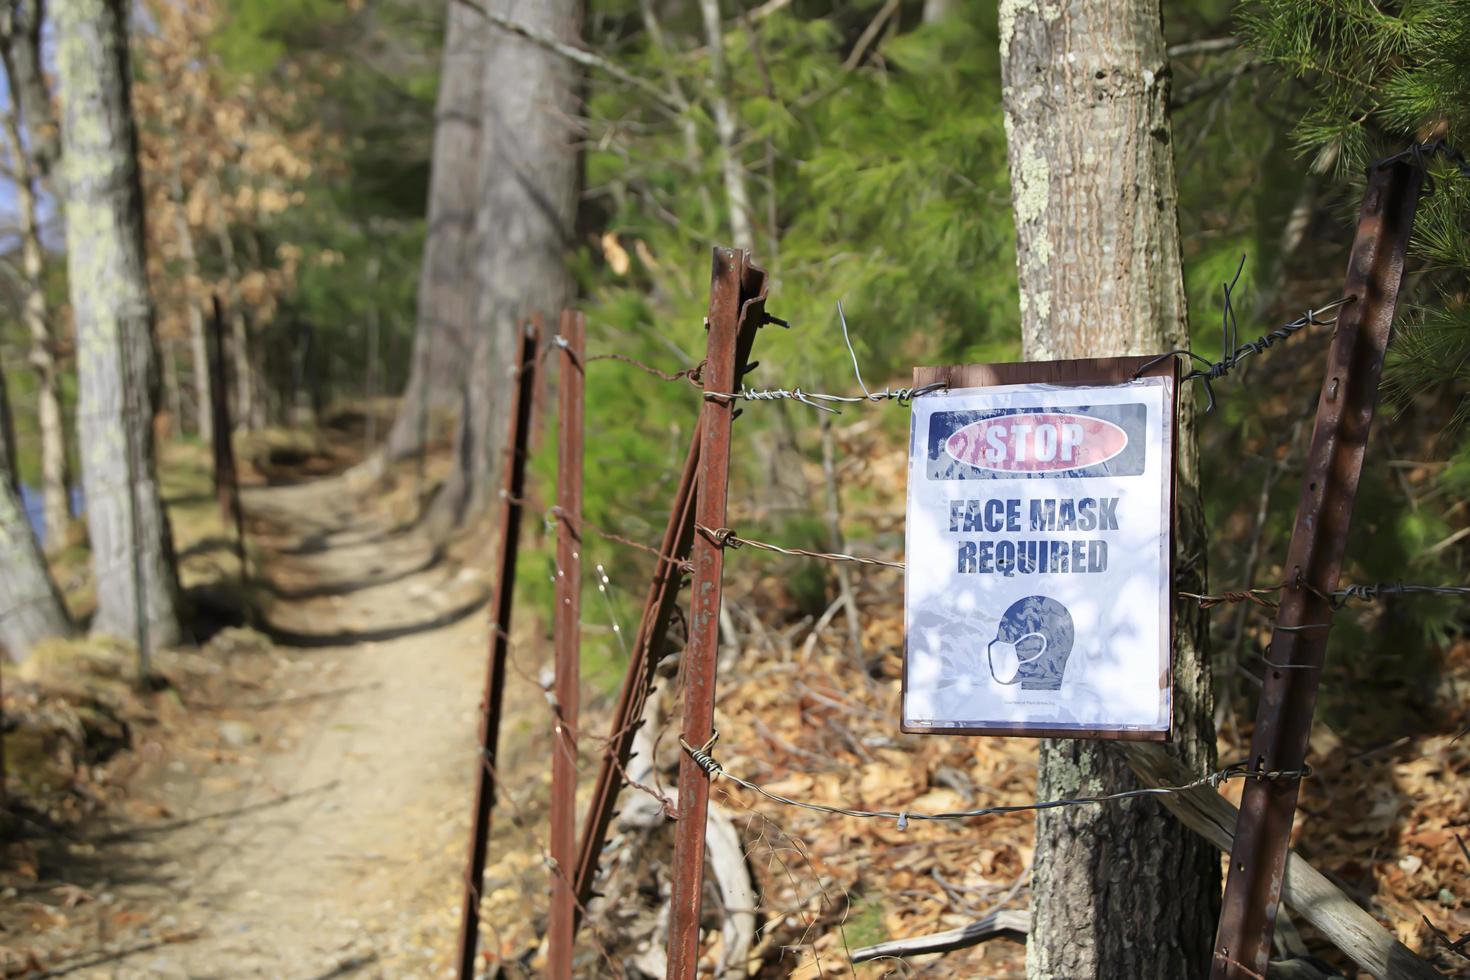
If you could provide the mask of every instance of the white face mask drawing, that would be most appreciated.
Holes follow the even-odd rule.
[[[991,641],[988,647],[988,659],[992,675],[997,682],[1004,685],[1012,685],[1018,682],[1018,676],[1021,665],[1040,659],[1047,652],[1048,640],[1044,634],[1037,632],[1030,632],[1017,637],[1014,642],[998,639]],[[1034,639],[1039,641],[1034,652],[1022,654],[1019,649],[1024,643],[1028,648],[1034,645],[1028,641]]]

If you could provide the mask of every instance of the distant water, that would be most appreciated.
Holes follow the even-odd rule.
[[[42,497],[39,491],[27,484],[21,483],[20,488],[23,508],[34,535],[41,546],[45,548],[47,537]],[[79,517],[83,511],[83,495],[80,487],[72,486],[70,494],[70,509],[73,517]]]

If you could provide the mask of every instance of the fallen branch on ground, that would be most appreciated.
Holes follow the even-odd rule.
[[[1323,936],[1369,974],[1389,980],[1434,980],[1442,975],[1413,952],[1313,866],[1295,852],[1290,852],[1281,891],[1282,900],[1321,932]],[[1228,854],[1231,850],[1238,809],[1211,787],[1158,799],[1184,824]],[[1119,745],[1131,767],[1145,785],[1167,782],[1184,774],[1183,766],[1157,745],[1132,743]]]
[[[885,957],[900,957],[951,951],[976,945],[996,936],[1008,933],[1022,937],[1030,931],[1030,910],[999,910],[967,925],[940,933],[885,942],[855,950],[850,957],[854,964]]]

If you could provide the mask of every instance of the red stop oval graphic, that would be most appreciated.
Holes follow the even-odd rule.
[[[1076,470],[1098,465],[1118,455],[1128,446],[1128,436],[1124,429],[1109,421],[1089,416],[1066,413],[1017,412],[994,416],[968,424],[952,433],[945,442],[945,451],[956,460],[983,469],[1006,472],[1042,472]]]

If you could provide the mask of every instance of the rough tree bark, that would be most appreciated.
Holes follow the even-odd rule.
[[[14,468],[14,451],[9,424],[0,424],[0,659],[22,660],[35,643],[48,637],[67,635],[71,630],[70,620],[28,523],[18,491],[18,483]],[[0,373],[0,417],[5,416],[7,403],[4,375]]]
[[[479,190],[482,89],[487,68],[485,60],[490,27],[479,13],[464,3],[450,2],[437,106],[428,200],[428,231],[424,246],[417,298],[417,321],[410,374],[396,417],[384,443],[383,458],[388,461],[406,458],[419,450],[430,426],[427,415],[454,405],[464,376],[478,293],[475,275],[474,232]]]
[[[81,464],[98,598],[92,630],[132,639],[137,633],[139,605],[144,609],[151,642],[163,646],[178,641],[177,588],[170,529],[159,494],[154,464],[152,420],[157,398],[156,354],[153,337],[153,308],[146,283],[144,226],[134,121],[131,111],[125,0],[55,0],[58,75],[64,149],[63,169],[69,289],[77,335]],[[142,574],[134,575],[134,555]]]
[[[573,295],[565,257],[572,243],[579,174],[575,144],[580,81],[578,69],[566,59],[523,38],[500,30],[489,32],[482,64],[480,179],[474,233],[475,277],[479,292],[474,308],[473,369],[460,385],[464,406],[460,420],[458,465],[452,471],[436,510],[457,524],[483,508],[496,481],[504,426],[500,425],[509,386],[504,383],[506,367],[513,362],[518,320],[540,311],[551,323]],[[495,0],[487,9],[528,28],[573,43],[579,35],[582,0]]]
[[[1158,0],[1070,0],[1052,5],[1001,4],[1000,26],[1004,112],[1017,242],[1024,354],[1032,360],[1158,352],[1188,346],[1168,103],[1169,77]],[[1207,973],[1220,895],[1219,855],[1150,799],[1105,806],[1062,808],[1039,813],[1033,883],[1034,919],[1028,946],[1029,977],[1191,977]],[[1200,612],[1181,606],[1176,620],[1173,751],[1196,774],[1215,766],[1211,684]],[[1092,795],[1138,786],[1116,746],[1094,741],[1050,740],[1042,745],[1038,792],[1040,798]],[[1192,411],[1185,396],[1180,418],[1176,521],[1176,571],[1180,589],[1202,591],[1204,540]]]

